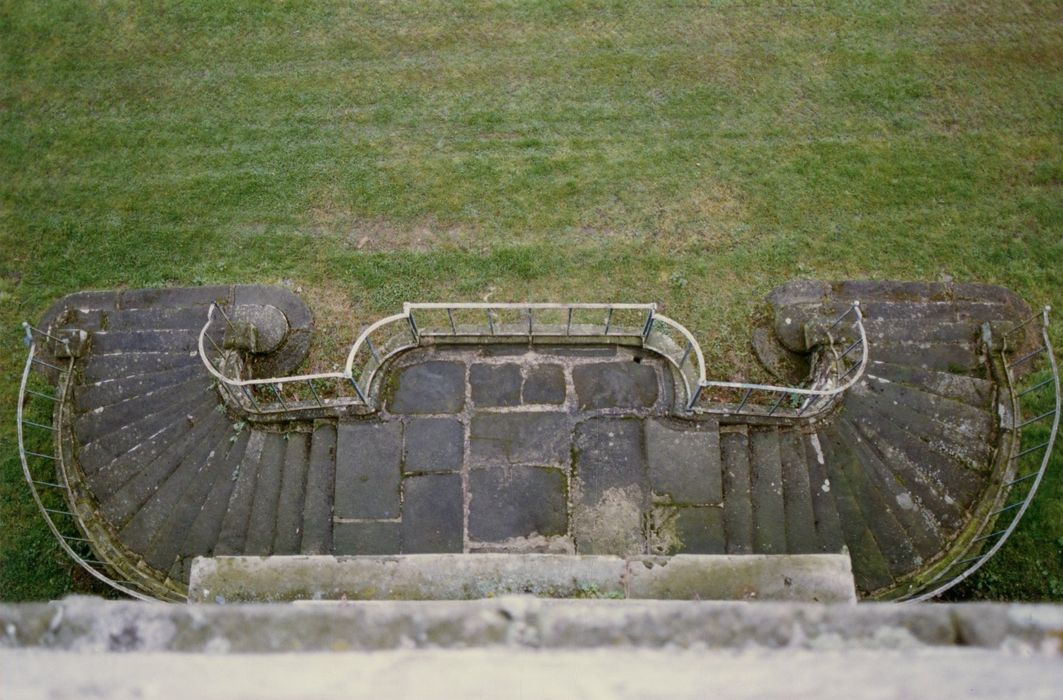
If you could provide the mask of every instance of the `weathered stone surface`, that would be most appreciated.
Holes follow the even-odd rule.
[[[720,504],[722,500],[722,490],[719,437],[716,421],[684,421],[664,419],[646,419],[645,424],[645,445],[651,488],[656,495],[668,495],[672,502],[680,504]]]
[[[815,526],[815,515],[813,509],[808,467],[800,434],[792,430],[784,430],[779,433],[780,449],[780,456],[784,489],[784,503],[787,545],[787,551],[791,553],[812,553],[820,551]]]
[[[416,414],[457,413],[463,408],[465,400],[465,364],[453,361],[429,361],[400,369],[396,378],[397,388],[387,407],[394,413]]]
[[[407,422],[405,432],[405,451],[403,469],[404,473],[459,471],[463,463],[464,451],[464,426],[459,419],[428,417],[426,418],[412,418]]]
[[[579,365],[573,368],[572,375],[580,409],[625,408],[645,408],[652,407],[658,398],[658,379],[654,367],[647,363],[635,363],[603,362]]]
[[[753,518],[750,468],[747,436],[743,433],[731,432],[721,435],[721,447],[724,487],[724,515],[727,538],[727,553],[732,554],[751,554],[753,550]]]
[[[749,441],[754,521],[753,546],[754,552],[768,554],[787,552],[782,469],[778,431],[773,429],[750,431]]]
[[[334,554],[339,555],[377,555],[398,554],[401,550],[402,525],[398,522],[382,521],[380,522],[362,522],[356,523],[344,522],[334,523],[333,530]]]
[[[402,545],[403,553],[439,553],[463,551],[464,516],[463,511],[463,494],[461,474],[430,475],[409,476],[403,480]]]
[[[591,418],[579,424],[576,429],[576,457],[574,475],[578,480],[578,501],[584,503],[595,503],[609,488],[635,486],[643,492],[648,491],[648,476],[644,457],[642,420],[627,418]]]
[[[469,378],[472,399],[474,404],[481,407],[496,407],[515,406],[520,403],[521,381],[520,365],[509,363],[495,365],[480,363],[471,364]]]
[[[563,368],[559,365],[553,364],[541,364],[528,369],[523,385],[522,398],[524,404],[561,404],[565,402],[567,390]]]
[[[399,517],[399,484],[401,476],[402,426],[398,421],[383,422],[372,420],[339,423],[337,430],[335,500],[335,516],[345,518],[370,519],[385,519]]]
[[[173,389],[199,377],[206,370],[201,366],[190,364],[152,374],[76,386],[74,391],[77,411],[82,412],[114,404],[162,389]]]
[[[303,509],[306,497],[305,491],[307,478],[310,443],[310,434],[302,432],[287,432],[285,436],[286,441],[281,478],[281,487],[278,499],[274,539],[271,552],[275,555],[289,555],[299,553],[302,534]]]
[[[332,550],[331,539],[335,483],[335,453],[337,441],[336,427],[330,423],[319,422],[315,424],[311,443],[306,488],[306,498],[303,511],[303,528],[300,546],[301,554],[325,554]]]
[[[536,535],[546,536],[563,535],[567,530],[567,501],[565,473],[558,469],[521,466],[499,468],[473,469],[469,474],[470,501],[469,506],[469,534],[471,539],[483,542],[498,542],[506,539]]]
[[[867,371],[868,378],[874,377],[915,387],[951,399],[964,402],[973,407],[983,409],[988,407],[993,395],[993,383],[989,380],[943,372],[938,372],[916,367],[873,361]]]
[[[252,345],[234,345],[255,354],[264,354],[274,352],[285,342],[290,329],[289,322],[281,310],[272,305],[247,304],[234,307],[230,313],[230,318],[235,328],[243,324],[248,325],[254,329]]]
[[[555,466],[567,466],[570,455],[570,420],[566,414],[558,412],[484,413],[476,413],[472,418],[470,429],[470,466],[487,466],[501,464],[525,464]]]
[[[266,436],[264,432],[259,430],[252,430],[241,462],[231,477],[234,482],[229,502],[224,514],[217,542],[213,550],[214,555],[226,555],[242,553],[249,519],[252,507],[258,465],[261,458]]]
[[[848,557],[843,555],[717,556],[682,555],[674,557],[639,556],[628,560],[613,556],[577,556],[541,554],[480,554],[472,556],[434,555],[391,557],[298,557],[275,558],[235,557],[197,560],[188,598],[194,602],[215,602],[220,598],[227,603],[247,601],[345,599],[352,600],[454,600],[491,597],[519,592],[548,597],[596,597],[671,600],[811,600],[855,603]]]
[[[90,354],[83,362],[81,369],[83,383],[90,383],[154,373],[183,366],[192,365],[202,367],[202,362],[196,351],[181,351],[179,352],[158,352],[122,353],[106,355]]]
[[[725,554],[726,542],[722,507],[684,507],[678,509],[676,520],[676,533],[681,544],[681,552],[687,554]]]

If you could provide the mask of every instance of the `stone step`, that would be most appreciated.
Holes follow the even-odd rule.
[[[311,442],[302,519],[303,527],[301,535],[300,552],[304,554],[326,554],[332,550],[332,525],[336,460],[336,426],[326,422],[318,422],[314,427]]]
[[[807,463],[801,434],[793,429],[779,430],[780,459],[782,471],[787,551],[794,554],[821,552],[821,547],[815,528],[816,519],[812,503],[812,497],[809,479],[809,467]]]
[[[753,520],[753,552],[764,554],[778,554],[787,552],[786,527],[782,465],[780,450],[779,434],[776,429],[764,430],[751,430],[748,435],[752,486]]]
[[[152,435],[98,470],[87,474],[87,480],[99,500],[109,497],[149,466],[159,459],[170,456],[176,445],[211,417],[222,415],[216,411],[217,405],[211,401],[201,401],[189,411],[179,411],[170,417],[173,422],[168,425],[166,429]]]
[[[923,560],[931,560],[945,548],[946,541],[934,512],[925,507],[895,476],[894,472],[882,460],[872,445],[868,444],[856,427],[843,419],[836,422],[835,426],[857,459],[862,473],[886,500],[889,508],[897,521],[904,529],[915,550]]]
[[[845,545],[845,538],[841,527],[840,516],[831,491],[831,483],[826,464],[826,456],[817,434],[812,433],[803,436],[802,440],[808,472],[808,476],[816,530],[820,551],[827,553],[840,553]]]
[[[74,428],[80,443],[86,443],[131,424],[145,416],[150,415],[187,396],[199,396],[212,385],[206,378],[197,377],[174,387],[163,387],[140,396],[130,398],[110,406],[103,407],[78,415],[74,420]]]
[[[240,467],[244,461],[249,444],[249,439],[254,431],[245,427],[236,437],[224,461],[219,467],[200,510],[190,522],[186,534],[175,553],[178,558],[178,568],[174,579],[187,581],[187,570],[193,557],[210,555],[214,553],[226,518],[231,497],[239,476]],[[160,562],[174,559],[161,546],[158,555]]]
[[[212,440],[230,425],[228,418],[224,413],[211,410],[196,420],[190,431],[181,439],[172,443],[170,447],[149,464],[143,466],[127,481],[118,488],[95,492],[100,501],[100,510],[116,528],[120,528],[152,497],[159,487],[186,459],[190,462],[202,459],[213,445]]]
[[[267,435],[265,431],[255,429],[250,431],[249,441],[237,470],[235,481],[214,550],[215,555],[243,554],[252,509],[259,464],[263,456]]]
[[[203,365],[198,352],[186,351],[184,352],[151,352],[125,353],[105,355],[93,353],[86,357],[81,365],[83,383],[93,383],[111,379],[148,375],[186,365]]]
[[[245,540],[242,553],[265,556],[271,554],[271,549],[277,523],[277,510],[281,487],[281,480],[286,452],[285,435],[281,433],[267,432],[258,466],[252,503]]]
[[[870,348],[899,343],[923,343],[935,345],[959,344],[975,348],[980,338],[982,323],[970,320],[950,320],[928,321],[921,319],[898,319],[864,316],[864,327]],[[832,322],[818,316],[806,326],[806,345],[810,347],[828,343],[828,334],[837,343],[853,343],[860,337],[852,324],[844,322],[830,329]]]
[[[866,472],[857,455],[856,447],[850,444],[847,436],[837,423],[819,432],[821,439],[828,440],[828,452],[832,457],[829,466],[830,471],[836,478],[844,480],[864,522],[874,537],[879,551],[887,563],[891,577],[898,578],[919,568],[922,562],[905,530],[894,515],[894,509]]]
[[[892,343],[881,343],[870,346],[869,359],[896,364],[905,364],[937,371],[959,374],[975,372],[981,369],[984,365],[983,359],[976,347],[972,345],[950,344],[909,343],[900,340]]]
[[[888,586],[893,582],[888,562],[881,551],[873,533],[868,524],[854,494],[854,489],[850,486],[834,452],[832,440],[821,431],[817,433],[818,444],[823,451],[829,482],[829,493],[837,511],[845,543],[852,561],[854,577],[858,590],[866,594]]]
[[[927,447],[972,472],[983,473],[990,469],[993,456],[993,446],[986,441],[984,433],[982,437],[966,435],[957,425],[933,418],[899,403],[880,399],[870,393],[851,392],[846,398],[843,413],[847,417],[866,417],[876,420],[889,420],[903,428],[906,432],[922,441]]]
[[[977,478],[962,466],[953,464],[943,457],[934,453],[921,441],[907,433],[900,427],[887,420],[875,420],[850,415],[845,417],[878,453],[888,462],[894,477],[917,498],[924,508],[933,513],[938,522],[949,532],[954,532],[964,524],[965,510],[978,484]]]
[[[182,552],[182,548],[195,532],[197,520],[203,512],[215,490],[225,490],[224,480],[231,482],[231,470],[226,470],[233,450],[242,450],[246,442],[246,430],[240,436],[233,430],[221,437],[195,477],[190,481],[181,497],[170,512],[144,553],[145,560],[160,571],[167,572]],[[194,552],[203,555],[209,554],[209,544]],[[220,524],[219,517],[215,523]]]
[[[753,527],[752,486],[748,437],[744,432],[727,432],[720,435],[721,454],[723,469],[724,519],[728,554],[751,554],[753,550]]]
[[[302,515],[306,497],[305,493],[308,470],[308,463],[311,433],[293,431],[286,434],[285,456],[284,456],[274,538],[271,551],[275,555],[299,554],[302,535]]]
[[[202,306],[191,307],[153,307],[115,310],[107,313],[107,331],[116,331],[182,329],[199,331],[207,321],[207,308]]]
[[[113,405],[126,400],[166,388],[178,386],[207,373],[201,365],[190,364],[156,373],[127,378],[106,380],[90,384],[76,386],[74,390],[75,409],[79,414],[101,407]]]
[[[229,447],[226,439],[231,430],[229,422],[224,420],[216,422],[216,427],[196,442],[173,471],[160,483],[148,499],[125,524],[119,533],[119,539],[134,552],[144,554],[176,506],[189,496],[188,492],[196,479],[203,479],[203,472],[219,451]]]
[[[158,330],[103,331],[92,334],[92,353],[97,356],[104,356],[112,354],[131,354],[151,352],[198,352],[198,334],[190,329],[172,330]]]
[[[983,410],[988,410],[992,404],[995,392],[993,382],[987,379],[946,372],[939,372],[919,367],[872,361],[867,370],[867,376],[915,388]]]
[[[663,418],[648,418],[644,424],[645,444],[650,486],[656,498],[667,498],[669,503],[687,506],[720,505],[723,501],[721,473],[720,439],[717,420],[702,420],[694,421]]]
[[[121,291],[118,303],[118,309],[136,309],[160,307],[184,307],[195,306],[204,308],[212,302],[227,303],[232,295],[234,289],[226,285],[217,285],[213,286],[164,288],[150,288]]]

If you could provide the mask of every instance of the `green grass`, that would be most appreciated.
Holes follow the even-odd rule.
[[[0,16],[0,330],[0,599],[47,598],[82,589],[31,508],[14,453],[13,409],[22,354],[17,325],[65,293],[84,288],[289,280],[332,322],[314,357],[338,356],[359,324],[394,310],[406,300],[653,300],[697,333],[716,377],[757,376],[748,348],[748,324],[769,288],[793,277],[943,279],[1003,283],[1034,303],[1063,303],[1063,78],[1063,24],[1058,3],[773,2],[506,2],[498,3],[1,1]],[[1013,543],[976,583],[985,597],[1062,598],[1050,580],[1063,581],[1063,464],[1058,462]]]

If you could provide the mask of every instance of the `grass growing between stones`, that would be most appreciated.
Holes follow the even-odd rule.
[[[47,598],[82,589],[31,506],[15,455],[14,404],[23,354],[17,323],[38,316],[53,299],[78,289],[287,280],[310,300],[325,331],[312,355],[318,369],[340,360],[360,324],[397,310],[403,300],[655,301],[699,336],[714,378],[761,378],[748,349],[749,323],[770,287],[795,277],[953,279],[1004,284],[1033,302],[1063,306],[1063,145],[1062,22],[1056,3],[713,3],[533,2],[469,3],[115,2],[9,2],[0,7],[0,282],[0,523],[0,599]],[[1057,458],[1034,508],[997,561],[972,583],[971,596],[1063,599],[1063,463]]]

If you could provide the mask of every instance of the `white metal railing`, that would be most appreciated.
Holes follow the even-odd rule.
[[[650,349],[666,358],[679,372],[685,393],[681,408],[686,412],[801,418],[811,418],[827,410],[834,400],[862,377],[868,361],[867,341],[858,301],[824,329],[826,361],[808,386],[795,387],[707,380],[703,351],[691,333],[681,324],[658,312],[655,304],[612,303],[405,303],[401,312],[379,320],[364,329],[355,340],[340,371],[269,378],[242,378],[243,364],[238,352],[221,347],[214,337],[216,320],[233,326],[222,306],[212,304],[199,337],[199,353],[204,364],[233,404],[252,415],[286,415],[356,406],[371,410],[377,408],[372,385],[378,371],[393,355],[426,342],[476,342],[485,338],[560,340],[574,338],[599,342],[626,342]],[[738,404],[709,401],[710,394],[719,391],[744,392]],[[834,344],[843,337],[856,338],[842,351]],[[781,406],[788,396],[795,406]],[[851,362],[855,351],[859,349],[859,361]],[[770,397],[770,401],[757,401],[760,394]],[[213,355],[207,353],[208,344],[215,350]]]
[[[905,594],[901,599],[907,601],[925,601],[939,596],[977,572],[1005,543],[1016,528],[1030,505],[1047,470],[1059,429],[1061,410],[1061,395],[1059,373],[1048,331],[1050,307],[1046,306],[1002,334],[1000,357],[1011,403],[1006,430],[1012,433],[1013,439],[1009,441],[1010,453],[1000,494],[993,510],[988,513],[963,549],[928,581]],[[1041,320],[1038,347],[1013,360],[1008,360],[1009,344],[1017,334],[1036,320]],[[1048,365],[1045,371],[1029,375],[1025,387],[1020,387],[1014,371],[1042,355],[1046,357]],[[1023,437],[1031,435],[1033,444],[1023,448]],[[1017,344],[1020,348],[1024,342],[1020,339]]]

